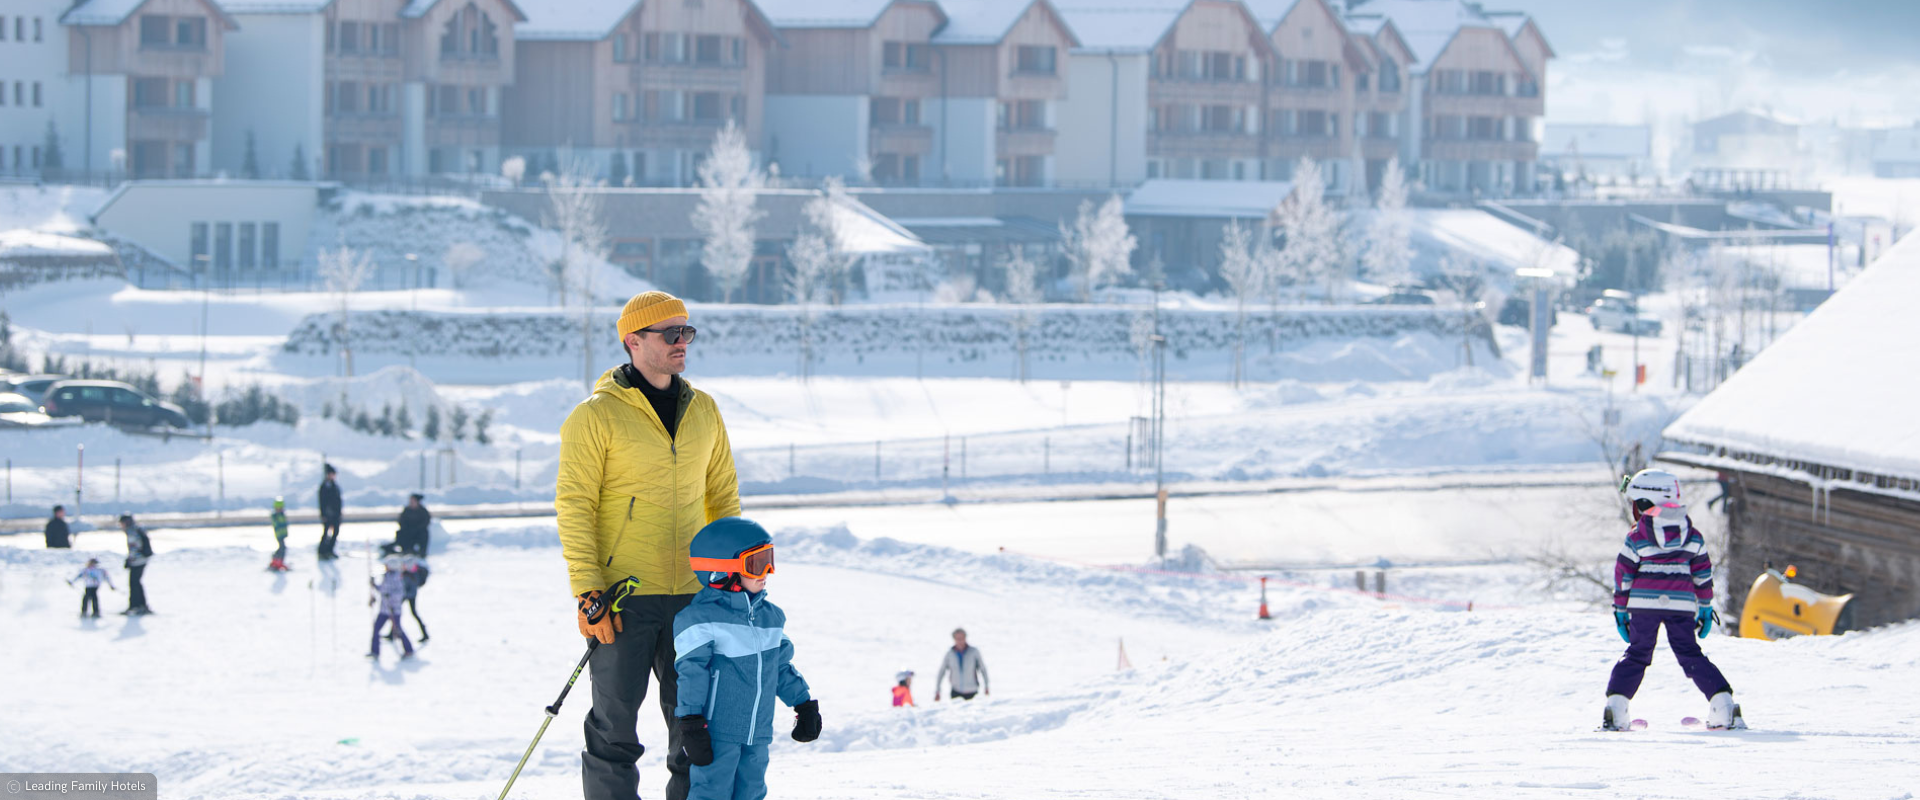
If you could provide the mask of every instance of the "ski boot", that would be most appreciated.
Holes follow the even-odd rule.
[[[1607,703],[1603,711],[1603,718],[1602,723],[1598,730],[1605,731],[1626,731],[1632,729],[1632,722],[1629,712],[1629,700],[1625,695],[1608,695]]]
[[[1705,724],[1708,730],[1744,730],[1748,727],[1744,721],[1740,707],[1733,699],[1729,691],[1723,691],[1714,695],[1710,700],[1710,708]]]

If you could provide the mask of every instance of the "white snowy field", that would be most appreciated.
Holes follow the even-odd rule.
[[[799,665],[822,705],[826,733],[810,746],[776,738],[771,782],[774,798],[1573,797],[1910,799],[1920,777],[1909,756],[1920,737],[1911,672],[1920,665],[1920,628],[1910,624],[1836,637],[1768,643],[1715,636],[1705,646],[1736,687],[1753,731],[1716,734],[1681,728],[1679,718],[1704,712],[1702,700],[1662,650],[1633,708],[1651,729],[1627,734],[1593,733],[1610,664],[1622,649],[1605,612],[1576,602],[1529,602],[1528,577],[1507,565],[1430,577],[1407,570],[1395,590],[1413,595],[1462,578],[1502,589],[1501,610],[1450,611],[1315,588],[1270,586],[1271,622],[1254,619],[1259,596],[1252,582],[1093,569],[953,547],[857,537],[842,528],[775,527],[782,558],[770,595],[788,611]],[[352,530],[337,569],[317,573],[298,550],[292,574],[263,573],[266,550],[171,532],[159,535],[146,586],[157,616],[123,619],[124,594],[105,593],[102,621],[76,620],[78,592],[60,583],[90,553],[116,564],[118,548],[59,552],[0,545],[0,674],[11,688],[0,727],[0,771],[154,771],[164,797],[478,798],[495,796],[581,650],[552,526],[455,525],[420,597],[433,638],[413,661],[366,661],[365,563]],[[580,720],[591,700],[583,678],[516,785],[515,798],[577,797]],[[931,702],[931,680],[951,627],[966,626],[990,668],[992,693],[970,703]],[[657,797],[665,779],[662,724],[642,715],[641,796]],[[915,669],[917,709],[887,706],[892,673]],[[912,531],[930,512],[905,509],[884,525]],[[1125,552],[1086,545],[1087,561],[1124,561]],[[1122,643],[1132,669],[1117,669]]]

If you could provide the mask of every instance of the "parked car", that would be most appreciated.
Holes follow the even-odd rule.
[[[191,424],[183,409],[174,404],[153,398],[132,386],[121,382],[100,380],[62,380],[49,387],[43,405],[47,414],[57,417],[78,417],[87,421],[101,421],[128,427],[148,427],[163,424],[178,428],[188,428]]]
[[[24,428],[78,424],[82,421],[78,418],[56,418],[44,413],[38,405],[25,396],[17,393],[0,393],[0,428]]]
[[[0,377],[0,392],[16,393],[24,396],[37,406],[44,404],[46,390],[54,383],[69,379],[68,376],[56,374],[41,374],[15,373]]]
[[[1531,311],[1531,302],[1525,297],[1516,295],[1508,297],[1502,305],[1496,321],[1502,325],[1529,327],[1529,318]],[[1557,326],[1558,320],[1558,308],[1548,308],[1548,328]]]
[[[1411,290],[1397,290],[1393,292],[1371,300],[1368,304],[1389,305],[1425,305],[1430,306],[1436,303],[1430,294],[1424,292]]]
[[[1610,330],[1644,336],[1660,336],[1663,324],[1657,318],[1639,313],[1636,305],[1630,297],[1618,297],[1610,290],[1608,295],[1597,299],[1586,310],[1594,330]]]

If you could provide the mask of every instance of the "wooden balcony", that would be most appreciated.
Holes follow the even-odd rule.
[[[1423,158],[1429,160],[1454,161],[1520,161],[1531,162],[1537,159],[1538,143],[1527,141],[1497,140],[1461,140],[1457,139],[1435,140],[1429,139],[1422,142]]]
[[[926,155],[932,153],[933,129],[929,126],[913,124],[876,124],[871,127],[869,147],[875,154],[880,152],[910,155]]]
[[[1259,135],[1233,132],[1170,132],[1154,131],[1147,134],[1147,154],[1152,157],[1165,158],[1257,158],[1262,155],[1263,141]]]
[[[996,131],[996,152],[1000,157],[1050,155],[1054,153],[1057,134],[1055,130],[1039,128],[1003,128]]]
[[[157,140],[179,142],[196,141],[208,138],[210,113],[206,110],[197,108],[153,107],[135,106],[128,111],[127,140]]]
[[[1250,82],[1163,79],[1154,79],[1149,81],[1149,103],[1155,105],[1170,103],[1194,105],[1226,105],[1241,106],[1260,105],[1266,89],[1261,83]]]

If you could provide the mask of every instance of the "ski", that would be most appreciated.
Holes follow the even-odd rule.
[[[1596,732],[1623,732],[1644,730],[1648,728],[1648,722],[1644,719],[1633,719],[1625,728],[1608,728],[1603,725],[1595,729]]]
[[[1689,716],[1681,719],[1681,725],[1686,728],[1713,731],[1748,730],[1743,718],[1736,712],[1732,725],[1725,728],[1718,728],[1709,726],[1700,718]]]

